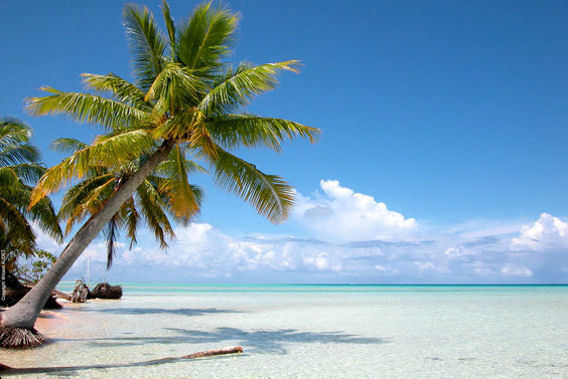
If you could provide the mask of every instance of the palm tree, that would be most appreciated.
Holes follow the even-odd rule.
[[[171,152],[169,157],[156,168],[155,172],[147,176],[142,183],[130,197],[113,216],[103,231],[106,238],[107,252],[107,270],[111,267],[115,253],[116,242],[121,229],[126,230],[130,243],[130,249],[137,241],[137,232],[142,220],[144,221],[164,249],[168,247],[166,236],[171,238],[176,237],[167,214],[174,218],[179,223],[186,224],[191,220],[186,217],[176,217],[168,201],[168,193],[173,190],[167,176],[176,167],[178,160],[182,162],[187,173],[207,171],[195,162],[187,161],[184,155],[177,156],[178,150]],[[73,227],[87,216],[96,214],[99,210],[114,193],[121,183],[131,176],[139,169],[143,159],[137,159],[117,168],[110,168],[100,165],[91,167],[84,179],[69,189],[64,197],[59,213],[59,217],[66,222],[65,233],[69,234]],[[56,151],[65,152],[76,152],[89,146],[73,138],[61,138],[53,141],[52,146]],[[191,190],[199,208],[202,198],[202,192],[198,187],[191,185]]]
[[[21,121],[11,118],[0,118],[0,250],[3,254],[3,263],[7,278],[21,286],[17,280],[21,267],[15,266],[19,258],[43,257],[46,253],[36,248],[36,235],[31,224],[35,223],[37,227],[57,241],[62,241],[62,233],[51,201],[46,197],[32,207],[28,208],[33,188],[38,179],[42,176],[45,170],[39,163],[39,153],[36,148],[29,143],[31,135],[31,129]]]
[[[0,118],[0,251],[13,256],[22,254],[28,257],[33,256],[36,249],[36,236],[29,221],[36,223],[40,229],[59,242],[63,238],[53,206],[48,198],[43,198],[32,207],[28,207],[31,197],[33,186],[46,170],[39,163],[39,153],[36,148],[29,143],[31,135],[31,129],[21,121],[11,118]]]
[[[76,120],[101,125],[105,133],[45,173],[34,190],[31,206],[73,178],[84,178],[92,166],[121,167],[139,159],[141,163],[138,169],[115,186],[114,193],[81,227],[65,248],[56,262],[26,297],[1,315],[0,327],[21,341],[19,346],[39,344],[42,338],[33,327],[45,299],[88,245],[103,229],[149,175],[153,174],[163,162],[172,157],[175,163],[163,171],[168,204],[175,217],[189,219],[199,208],[184,163],[186,154],[208,164],[217,184],[248,202],[271,221],[277,224],[286,218],[293,204],[293,188],[276,175],[265,174],[254,165],[231,154],[228,150],[243,147],[255,148],[265,146],[280,152],[283,140],[301,137],[314,142],[319,130],[291,121],[243,113],[242,109],[256,96],[274,88],[277,83],[276,75],[283,70],[296,71],[298,60],[258,65],[243,63],[233,68],[223,61],[231,49],[239,16],[226,9],[214,9],[210,4],[198,5],[188,22],[176,26],[170,14],[168,5],[165,1],[162,8],[167,34],[161,34],[149,9],[128,5],[124,10],[124,21],[134,57],[133,63],[136,82],[132,84],[114,74],[101,75],[83,74],[85,84],[91,91],[107,93],[108,97],[91,93],[68,93],[44,87],[51,95],[28,99],[28,108],[34,115],[65,114]]]

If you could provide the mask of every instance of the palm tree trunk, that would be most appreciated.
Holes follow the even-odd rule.
[[[162,162],[166,159],[174,144],[170,141],[165,141],[140,168],[136,173],[120,186],[116,193],[100,211],[89,219],[75,235],[65,248],[57,260],[39,282],[15,305],[0,314],[0,328],[15,328],[32,329],[41,310],[49,296],[61,279],[68,271],[81,254],[94,238],[98,235],[105,225],[150,173]]]

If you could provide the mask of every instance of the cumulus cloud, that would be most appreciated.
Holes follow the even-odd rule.
[[[298,203],[294,213],[297,220],[318,238],[339,242],[380,239],[388,240],[406,235],[418,226],[415,218],[405,218],[402,214],[388,209],[385,203],[376,201],[372,196],[358,193],[349,188],[341,186],[337,180],[320,180],[321,193],[317,193],[314,198],[298,195]]]
[[[523,226],[520,234],[517,238],[513,238],[511,242],[511,248],[514,250],[527,250],[541,252],[556,249],[568,250],[568,224],[559,218],[546,213],[542,213],[539,219],[530,226]]]

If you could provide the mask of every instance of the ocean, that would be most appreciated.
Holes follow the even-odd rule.
[[[36,325],[52,342],[40,348],[24,351],[0,350],[0,363],[14,367],[33,367],[72,366],[50,375],[81,377],[392,377],[568,377],[568,286],[384,286],[328,285],[203,285],[140,283],[124,283],[124,297],[120,301],[96,300],[83,304],[65,304],[61,311],[46,312]],[[154,364],[140,363],[158,358],[181,356],[200,351],[222,348],[241,344],[245,353],[240,354]],[[70,291],[73,283],[61,283],[60,289]],[[108,367],[92,369],[88,366],[102,364]],[[28,377],[45,377],[41,373]]]

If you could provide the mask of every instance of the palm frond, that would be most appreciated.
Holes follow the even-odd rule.
[[[31,136],[31,128],[25,123],[17,119],[8,117],[2,117],[0,120],[0,144],[3,144],[7,142],[10,144],[27,143]]]
[[[115,213],[107,224],[107,226],[104,232],[106,238],[107,262],[106,267],[108,271],[111,267],[116,253],[116,246],[119,235],[119,231],[120,225],[119,226],[120,219],[119,215]]]
[[[20,179],[17,174],[15,170],[12,169],[12,167],[0,167],[0,187],[5,187],[10,188],[20,183]]]
[[[136,208],[134,200],[132,195],[125,204],[126,210],[125,219],[125,223],[127,230],[127,234],[130,239],[130,244],[129,248],[132,249],[133,245],[137,243],[136,235],[139,222],[140,216]]]
[[[225,151],[219,147],[216,159],[211,161],[215,171],[215,178],[216,184],[226,190],[235,194],[251,204],[257,209],[258,213],[266,217],[273,223],[279,223],[285,220],[289,213],[294,203],[293,199],[294,193],[294,189],[278,176],[265,174],[256,168],[256,166],[241,159]]]
[[[33,114],[38,116],[50,114],[64,114],[79,122],[86,122],[102,126],[105,130],[110,130],[136,126],[142,123],[147,122],[149,118],[149,114],[137,108],[118,101],[90,94],[68,92],[70,93],[61,92],[49,87],[42,87],[41,89],[52,94],[44,97],[33,97],[27,99],[27,110]]]
[[[60,243],[63,241],[63,233],[60,226],[58,217],[57,216],[53,204],[49,198],[44,198],[26,211],[29,215],[32,221],[36,223],[42,231],[57,242]],[[31,189],[25,192],[26,200],[29,200],[31,193]]]
[[[74,225],[86,216],[89,212],[87,205],[88,199],[92,197],[93,192],[110,181],[115,179],[115,176],[109,173],[87,179],[69,188],[65,194],[58,215],[61,219],[66,220],[66,228],[65,233],[68,234]]]
[[[11,230],[14,234],[28,242],[29,249],[33,249],[35,246],[35,235],[30,225],[27,221],[25,217],[11,202],[0,196],[0,219],[3,225],[3,228]]]
[[[87,86],[90,89],[101,92],[109,92],[115,100],[135,107],[145,111],[151,111],[152,105],[146,102],[144,92],[133,84],[112,73],[105,75],[101,75],[85,73],[81,75],[83,77],[83,81]]]
[[[72,155],[64,160],[59,164],[47,170],[34,189],[31,200],[31,206],[48,194],[56,191],[74,177],[81,178],[90,171],[93,165],[101,165],[109,167],[116,167],[138,157],[143,156],[150,153],[155,144],[153,137],[147,132],[140,129],[113,136],[101,136],[95,140],[92,144],[85,148],[76,152]]]
[[[152,133],[155,139],[161,138],[164,139],[182,140],[186,139],[185,137],[191,134],[196,125],[202,120],[202,116],[199,112],[195,112],[195,109],[191,108],[179,112],[172,116],[162,123],[153,129]]]
[[[168,3],[164,0],[163,0],[162,5],[162,10],[166,27],[167,28],[171,51],[170,51],[172,58],[175,57],[176,36],[176,32],[175,23],[173,19],[170,14],[170,9]]]
[[[88,144],[82,142],[76,139],[70,138],[58,138],[51,143],[51,148],[57,152],[66,153],[74,153],[80,150],[87,148]]]
[[[167,217],[163,210],[165,208],[165,204],[161,201],[161,198],[156,189],[146,181],[139,186],[136,191],[137,197],[140,204],[140,212],[143,216],[148,226],[153,232],[161,247],[165,249],[168,246],[164,236],[174,237],[175,235]]]
[[[25,163],[34,162],[38,162],[40,156],[39,152],[37,148],[31,145],[27,144],[15,144],[10,146],[6,146],[2,149],[0,149],[0,166],[7,166]]]
[[[146,91],[150,86],[162,69],[164,61],[164,53],[166,46],[166,42],[164,37],[160,32],[153,16],[147,7],[141,8],[132,4],[127,4],[123,13],[123,19],[133,56],[133,63],[134,72],[137,77],[137,83],[143,91]]]
[[[280,71],[285,70],[296,72],[299,61],[295,60],[281,62],[270,63],[238,70],[224,80],[207,93],[203,98],[197,108],[207,116],[216,115],[232,112],[240,106],[248,104],[253,97],[257,95],[273,89],[278,84],[277,75]]]
[[[10,167],[16,174],[22,182],[28,185],[34,185],[41,177],[45,173],[46,169],[42,166],[38,164],[34,163],[23,163],[19,164],[10,166]]]
[[[205,3],[197,7],[192,14],[191,18],[188,23],[182,26],[179,32],[179,37],[175,52],[178,59],[182,62],[189,68],[202,70],[202,75],[206,75],[211,74],[216,71],[221,64],[221,59],[230,52],[230,48],[234,41],[234,36],[239,20],[239,14],[233,14],[227,9],[220,8],[216,9],[212,8],[211,3]]]
[[[161,170],[165,173],[165,177],[160,184],[160,191],[165,193],[169,200],[169,206],[177,219],[181,219],[187,222],[199,212],[199,203],[188,181],[188,172],[191,167],[187,162],[179,145],[176,145],[172,151],[168,160],[161,165]]]
[[[311,142],[315,142],[320,131],[319,129],[303,125],[299,123],[282,119],[262,117],[246,114],[248,115],[230,115],[213,119],[213,121],[207,123],[207,129],[214,140],[219,144],[230,149],[244,146],[253,148],[260,147],[268,147],[277,151],[281,151],[281,143],[287,139],[293,139],[297,137],[306,138]]]
[[[204,87],[204,83],[189,69],[177,63],[170,62],[166,65],[158,75],[147,92],[146,97],[147,101],[158,99],[161,101],[154,104],[153,114],[162,114],[178,108],[182,105],[195,104],[198,97],[198,91]]]

